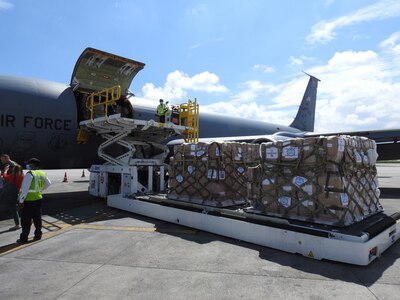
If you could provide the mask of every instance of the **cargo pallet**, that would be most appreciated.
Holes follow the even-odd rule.
[[[400,214],[390,216],[380,213],[347,228],[341,228],[279,218],[264,216],[246,212],[242,209],[231,209],[210,207],[167,199],[165,195],[137,196],[133,198],[123,197],[120,193],[106,197],[108,206],[176,224],[198,229],[243,241],[292,253],[297,253],[307,257],[319,260],[324,259],[358,265],[367,265],[379,256],[400,238],[400,226],[399,222]]]
[[[400,213],[389,216],[381,212],[353,225],[344,228],[262,215],[244,206],[225,208],[221,208],[168,199],[165,193],[164,171],[166,166],[163,162],[168,150],[159,145],[161,135],[172,134],[186,130],[184,127],[171,124],[160,125],[156,122],[147,122],[116,117],[95,119],[88,122],[81,122],[81,127],[97,131],[107,140],[99,149],[99,154],[109,163],[91,166],[89,194],[106,198],[108,206],[153,218],[213,233],[243,241],[292,253],[297,253],[307,257],[319,260],[324,259],[358,265],[367,265],[377,258],[400,238]],[[155,143],[164,150],[161,155],[151,158],[135,158],[135,147],[144,143]],[[123,156],[115,158],[105,155],[102,149],[112,143],[117,143],[129,149]]]

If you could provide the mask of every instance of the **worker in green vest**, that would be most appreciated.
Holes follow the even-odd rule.
[[[26,168],[28,171],[24,177],[19,198],[19,204],[21,211],[21,221],[22,231],[18,240],[17,243],[27,243],[32,221],[33,221],[35,228],[34,237],[34,241],[42,239],[42,222],[41,217],[42,195],[42,191],[48,187],[51,183],[45,173],[39,169],[40,160],[36,158],[31,158],[26,163]]]
[[[165,115],[168,110],[168,107],[165,103],[164,105],[163,99],[160,99],[159,101],[159,105],[157,107],[157,114],[159,118],[159,122],[161,123],[165,123]]]

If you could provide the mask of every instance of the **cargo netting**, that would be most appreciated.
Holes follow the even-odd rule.
[[[267,215],[343,227],[362,220],[383,210],[379,200],[380,192],[378,186],[376,166],[377,155],[375,142],[362,137],[346,136],[329,136],[281,141],[259,144],[233,143],[206,143],[177,145],[169,166],[169,198],[219,207],[246,204],[254,212]]]
[[[247,199],[247,171],[248,167],[253,167],[257,165],[259,161],[259,145],[242,143],[218,143],[207,143],[185,144],[175,146],[174,153],[174,157],[171,158],[169,166],[169,198],[218,207],[223,207],[246,203]]]

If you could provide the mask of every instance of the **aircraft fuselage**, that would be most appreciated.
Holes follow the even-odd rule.
[[[88,167],[94,163],[102,163],[97,154],[97,148],[103,139],[92,134],[87,144],[78,144],[76,140],[79,123],[82,119],[82,105],[70,86],[63,84],[42,80],[27,78],[0,76],[0,99],[1,103],[0,124],[0,152],[9,154],[13,160],[22,163],[31,157],[37,157],[41,159],[44,168],[75,168]],[[266,135],[281,131],[301,132],[294,128],[257,121],[208,113],[200,113],[200,137],[242,136],[247,135]],[[129,101],[132,106],[132,118],[147,120],[155,118],[155,109],[138,103],[133,96]]]

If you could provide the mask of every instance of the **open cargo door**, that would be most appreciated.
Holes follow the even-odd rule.
[[[90,93],[103,90],[118,85],[121,87],[121,96],[126,96],[131,82],[138,72],[144,68],[145,64],[140,62],[128,59],[92,48],[86,48],[80,56],[74,68],[70,83],[74,90],[83,93]]]

